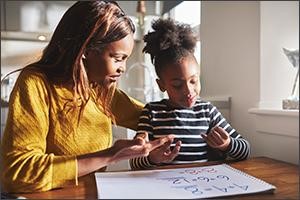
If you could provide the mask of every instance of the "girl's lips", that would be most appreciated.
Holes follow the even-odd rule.
[[[197,95],[194,96],[187,99],[188,101],[192,101],[196,100],[197,96]]]
[[[189,105],[190,106],[188,107],[193,106],[194,102],[195,103],[197,96],[196,94],[195,96],[191,97],[186,100]]]

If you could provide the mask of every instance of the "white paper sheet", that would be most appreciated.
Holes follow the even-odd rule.
[[[276,187],[241,171],[231,167],[226,164],[219,164],[221,165],[216,165],[192,168],[186,168],[162,170],[128,171],[130,172],[111,172],[95,173],[98,195],[98,199],[169,199],[185,199],[202,198],[226,196],[261,192],[273,190]]]

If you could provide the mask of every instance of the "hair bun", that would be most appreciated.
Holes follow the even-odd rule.
[[[196,45],[196,39],[190,26],[190,25],[182,23],[176,22],[170,18],[168,19],[159,19],[152,22],[152,26],[153,30],[152,32],[148,32],[144,37],[144,42],[147,43],[143,50],[143,52],[149,53],[152,58],[159,54],[163,51],[165,51],[171,48],[176,49],[184,49],[188,51],[193,52]]]

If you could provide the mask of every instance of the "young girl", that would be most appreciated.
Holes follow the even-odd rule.
[[[118,140],[112,146],[112,123],[136,130],[139,116],[143,107],[141,103],[131,98],[116,87],[116,83],[126,68],[126,62],[132,51],[134,43],[133,36],[135,29],[131,20],[115,2],[101,1],[83,1],[76,3],[67,10],[58,25],[49,43],[40,59],[22,69],[10,97],[8,118],[1,144],[1,190],[8,192],[25,192],[44,191],[66,186],[71,184],[76,185],[79,177],[104,168],[109,164],[125,159],[129,159],[138,156],[146,156],[153,149],[171,141],[174,137],[168,136],[147,143],[142,137],[134,140]]]
[[[150,141],[167,135],[171,133],[175,135],[175,139],[171,150],[167,144],[158,148],[153,151],[146,157],[135,158],[130,160],[130,164],[133,169],[139,169],[151,167],[165,163],[172,164],[203,162],[224,159],[228,156],[234,159],[242,160],[248,158],[250,154],[250,145],[226,120],[218,110],[218,109],[209,102],[204,101],[199,98],[201,88],[200,83],[200,71],[199,66],[194,56],[194,49],[196,44],[196,40],[189,25],[178,23],[170,19],[159,19],[152,24],[153,32],[149,32],[144,38],[146,45],[143,51],[150,54],[153,63],[158,77],[157,82],[161,91],[166,91],[169,98],[160,101],[147,103],[144,108],[139,120],[138,129],[136,137],[145,138],[144,132],[147,132]],[[172,153],[172,158],[168,155]]]

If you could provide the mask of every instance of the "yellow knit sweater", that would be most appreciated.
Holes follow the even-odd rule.
[[[23,192],[44,191],[64,186],[70,184],[77,184],[77,155],[89,153],[105,149],[111,146],[112,142],[112,136],[111,119],[101,112],[92,99],[88,102],[83,112],[80,123],[76,125],[77,119],[77,115],[66,113],[63,107],[67,99],[72,99],[72,92],[66,88],[50,85],[45,76],[37,71],[26,69],[20,75],[11,94],[7,122],[2,140],[1,148],[1,173],[2,185],[5,190],[12,192]],[[113,100],[113,112],[116,117],[116,123],[121,126],[136,130],[137,126],[138,118],[144,105],[129,97],[121,91],[116,90]]]

